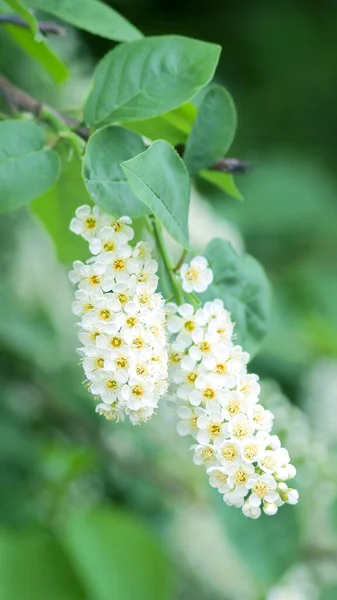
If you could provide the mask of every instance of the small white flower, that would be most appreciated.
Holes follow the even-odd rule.
[[[196,379],[194,384],[196,388],[190,393],[189,398],[190,403],[195,406],[204,405],[213,410],[217,408],[218,403],[221,399],[222,395],[219,390],[218,382],[215,376],[211,374],[207,375],[200,374]]]
[[[249,360],[249,354],[242,350],[241,346],[234,346],[232,349],[228,358],[228,373],[237,377],[238,378],[246,374],[246,366]]]
[[[129,418],[132,424],[134,425],[138,425],[144,423],[145,423],[151,418],[154,413],[154,408],[151,406],[145,406],[136,410],[132,410],[128,412]]]
[[[233,419],[237,415],[244,412],[246,404],[246,401],[242,393],[238,392],[236,390],[226,393],[222,400],[223,414],[227,420]]]
[[[73,264],[73,268],[69,273],[69,277],[70,281],[74,284],[78,284],[82,277],[81,272],[84,266],[85,266],[83,262],[78,260],[76,260]]]
[[[244,502],[244,496],[240,493],[234,488],[235,489],[230,489],[229,492],[228,492],[223,495],[223,499],[226,504],[233,507],[240,508],[243,506]]]
[[[273,450],[266,450],[260,457],[258,463],[259,467],[267,474],[272,474],[279,469],[286,465],[290,462],[290,458],[288,453],[283,447],[275,451]]]
[[[243,497],[247,495],[248,491],[249,491],[248,482],[255,472],[255,467],[251,464],[240,463],[242,464],[229,466],[228,471],[229,477],[228,481],[230,485],[235,489],[235,493]]]
[[[287,492],[287,503],[293,505],[297,504],[299,499],[299,494],[297,490],[295,489],[289,488]]]
[[[242,414],[239,414],[234,416],[228,425],[228,430],[230,435],[238,440],[242,441],[246,438],[250,437],[254,431],[254,425],[250,419],[246,415]]]
[[[104,265],[100,263],[95,263],[84,265],[80,270],[80,280],[78,285],[80,290],[84,290],[89,294],[94,294],[101,295],[102,291],[102,282],[105,271]],[[74,271],[75,269],[75,262],[74,264]]]
[[[276,503],[266,503],[268,502],[264,503],[263,508],[264,513],[269,516],[272,516],[276,514],[278,510],[278,507]]]
[[[150,377],[143,380],[139,378],[130,378],[129,382],[121,388],[121,393],[122,397],[127,404],[131,410],[138,410],[143,407],[153,405],[153,399],[154,385]]]
[[[225,468],[235,465],[239,465],[242,461],[241,459],[242,447],[241,443],[234,439],[230,439],[223,442],[218,449],[218,454],[221,465]]]
[[[195,382],[198,377],[200,373],[200,369],[193,363],[188,370],[181,368],[176,370],[173,374],[173,382],[180,386],[177,389],[177,394],[180,398],[188,400],[192,391],[194,390],[195,386]],[[183,362],[183,358],[181,362]]]
[[[185,304],[178,307],[178,314],[174,314],[169,317],[167,326],[170,333],[179,333],[177,340],[181,341],[184,347],[188,347],[193,339],[195,334],[204,322],[202,317],[202,313],[198,315],[198,310],[195,315],[193,305]]]
[[[100,299],[100,295],[96,294],[92,295],[84,290],[77,290],[75,293],[75,299],[72,305],[72,309],[73,313],[77,316],[81,316],[87,313],[89,313],[95,309]]]
[[[271,411],[267,410],[260,404],[255,404],[253,408],[249,411],[249,415],[251,418],[254,425],[257,430],[263,430],[268,432],[272,430],[274,416]]]
[[[78,350],[84,355],[83,362],[83,368],[86,375],[88,379],[93,380],[93,375],[103,369],[110,369],[113,365],[110,355],[109,351],[102,349],[98,348],[94,344],[90,344]]]
[[[180,269],[183,290],[188,293],[195,291],[199,293],[204,292],[213,281],[213,273],[208,264],[207,260],[202,256],[195,256],[188,265],[188,263],[183,264]]]
[[[110,371],[101,370],[89,388],[93,395],[97,395],[100,396],[105,404],[110,404],[120,399],[121,395],[122,383],[117,380],[116,374]]]
[[[245,502],[242,507],[242,512],[245,516],[250,518],[255,519],[259,518],[261,514],[261,511],[260,507],[256,507],[252,506],[249,502]]]
[[[211,486],[218,489],[221,494],[226,494],[230,489],[228,482],[228,475],[224,468],[216,466],[217,467],[210,467],[207,469],[207,473],[209,476],[209,482]]]
[[[89,242],[97,233],[101,227],[108,224],[111,218],[100,210],[98,206],[91,207],[87,205],[83,205],[77,209],[75,213],[76,217],[72,219],[70,226],[70,230],[74,233],[81,236]]]
[[[132,240],[134,236],[134,232],[131,226],[132,225],[132,221],[129,216],[124,216],[118,219],[114,219],[111,224],[112,228],[114,229],[115,233],[123,233],[126,237],[128,241]]]
[[[282,482],[278,484],[278,489],[281,499],[285,502],[289,504],[294,505],[298,503],[299,498],[299,494],[297,490],[292,488],[290,488],[284,483]]]
[[[254,475],[248,480],[247,485],[248,488],[251,489],[251,494],[249,498],[249,503],[253,506],[259,506],[264,499],[264,501],[273,503],[277,500],[279,495],[276,489],[277,488],[277,484],[274,478],[270,475],[265,474],[260,476],[258,475]]]
[[[216,460],[216,452],[212,445],[208,444],[209,445],[196,445],[191,448],[194,450],[193,462],[197,465],[203,464],[207,466],[213,465]]]
[[[238,384],[238,389],[247,399],[253,403],[258,402],[260,391],[260,386],[258,382],[258,377],[254,374],[245,374],[240,377]]]
[[[114,422],[124,421],[125,415],[123,410],[118,408],[114,405],[102,403],[101,403],[96,406],[95,412],[101,415],[105,416],[106,419],[116,421]]]
[[[151,247],[149,243],[147,242],[139,241],[133,249],[133,257],[139,259],[140,259],[145,262],[149,259],[151,259]]]
[[[104,227],[98,230],[97,235],[90,240],[89,247],[90,251],[93,255],[97,255],[102,252],[108,253],[115,252],[120,248],[126,245],[128,240],[126,235],[122,233],[115,233],[114,229],[110,226],[111,227]]]
[[[177,430],[180,436],[193,435],[191,436],[195,437],[198,431],[198,427],[197,423],[198,419],[203,413],[202,409],[195,408],[191,408],[187,406],[180,406],[177,411],[178,417],[182,420],[177,423]]]
[[[197,441],[201,444],[206,445],[211,442],[215,442],[220,443],[225,436],[227,432],[227,425],[223,421],[221,413],[213,411],[206,415],[199,416],[197,423],[199,430],[196,437]]]
[[[264,446],[257,436],[251,436],[244,439],[242,443],[242,459],[244,462],[251,463],[258,461],[260,455],[264,448]]]

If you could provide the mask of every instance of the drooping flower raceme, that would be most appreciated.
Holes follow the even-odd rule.
[[[152,416],[160,398],[166,393],[168,385],[167,378],[168,353],[166,348],[167,340],[164,326],[166,317],[163,297],[156,291],[158,280],[156,273],[158,266],[156,261],[152,259],[148,244],[139,241],[133,248],[130,243],[134,235],[130,218],[124,217],[117,220],[103,212],[97,207],[82,206],[77,209],[75,218],[71,221],[70,229],[88,241],[92,256],[84,263],[75,260],[69,279],[78,287],[73,305],[73,313],[79,317],[79,336],[82,346],[79,350],[90,392],[101,401],[95,410],[109,419],[123,420],[127,415],[133,424],[144,422]]]
[[[192,447],[194,463],[206,467],[210,485],[218,489],[227,504],[241,508],[245,516],[258,519],[262,508],[267,515],[274,515],[283,503],[296,504],[298,500],[298,492],[288,487],[285,482],[297,474],[286,449],[282,447],[279,438],[272,434],[273,414],[259,403],[260,386],[256,375],[247,373],[248,354],[239,345],[235,345],[233,333],[234,325],[221,300],[215,300],[196,310],[189,304],[180,305],[168,304],[168,329],[172,336],[170,359],[171,398],[174,402],[179,419],[178,432],[182,435],[191,435],[195,441]]]
[[[183,264],[180,269],[180,274],[182,282],[182,287],[185,292],[189,293],[194,291],[199,293],[204,292],[213,281],[213,272],[209,267],[206,258],[202,256],[196,256],[188,263]]]

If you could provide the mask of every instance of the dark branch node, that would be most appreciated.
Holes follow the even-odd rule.
[[[225,173],[234,174],[244,174],[252,169],[252,165],[246,162],[233,158],[222,158],[213,165],[208,167],[209,170],[217,171]],[[182,143],[174,147],[179,155],[179,156],[183,157],[185,147]]]

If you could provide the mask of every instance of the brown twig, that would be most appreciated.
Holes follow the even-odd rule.
[[[21,109],[28,111],[41,120],[47,123],[50,127],[56,131],[59,137],[66,139],[80,157],[82,157],[85,146],[84,140],[73,130],[79,123],[33,98],[28,94],[15,86],[0,74],[0,97],[3,96],[12,110]]]
[[[223,158],[215,163],[214,165],[210,167],[210,170],[218,171],[226,173],[235,174],[244,174],[252,169],[252,165],[246,162],[233,158]]]
[[[13,109],[20,109],[28,112],[37,117],[40,117],[45,105],[29,95],[28,93],[24,92],[9,81],[4,76],[0,74],[0,97],[3,96],[6,100],[9,106]],[[50,109],[58,119],[62,121],[81,138],[85,141],[87,141],[90,134],[89,129],[83,126],[82,123],[75,119],[73,119],[54,109]]]
[[[26,111],[39,118],[41,112],[45,105],[17,87],[0,74],[0,96],[2,95],[9,103],[11,105],[18,109]],[[74,127],[77,125],[77,121],[71,119],[59,112],[53,109],[53,111],[57,117],[63,121],[68,127]]]
[[[63,36],[66,35],[66,29],[56,23],[52,22],[43,21],[39,21],[38,25],[40,32],[46,35],[51,34]],[[2,14],[0,17],[0,25],[12,25],[24,28],[29,30],[29,26],[27,22],[19,16],[15,14]]]
[[[31,113],[35,116],[39,116],[42,107],[42,103],[33,98],[15,86],[10,82],[6,78],[0,74],[0,96],[2,95],[7,100],[10,105],[15,107],[19,109],[23,109]]]
[[[208,169],[211,170],[216,171],[233,174],[243,174],[249,171],[253,167],[249,163],[233,158],[222,158],[213,165],[209,166]],[[175,148],[179,155],[183,157],[185,149],[184,144],[178,144]]]

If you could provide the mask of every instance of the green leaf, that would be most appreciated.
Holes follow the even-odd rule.
[[[54,53],[47,44],[46,42],[42,44],[37,42],[30,31],[25,29],[10,25],[3,26],[9,33],[16,43],[22,47],[24,51],[43,67],[52,77],[57,83],[62,83],[68,76],[69,72],[66,66]]]
[[[56,151],[44,148],[44,133],[38,126],[31,122],[9,120],[0,123],[0,187],[1,191],[0,212],[13,210],[28,203],[49,189],[58,178],[60,170],[60,162]]]
[[[4,0],[13,10],[16,13],[23,19],[26,21],[31,31],[34,36],[35,40],[40,42],[44,39],[42,35],[39,30],[38,22],[34,16],[24,5],[20,0]]]
[[[111,40],[129,42],[141,38],[142,33],[116,11],[102,2],[95,0],[27,0],[27,4],[33,8],[40,9],[65,21],[70,23],[74,26],[89,32]]]
[[[146,38],[118,46],[106,55],[99,64],[95,72],[93,87],[85,108],[85,120],[90,127],[119,122],[137,121],[157,116],[178,107],[193,97],[212,78],[219,58],[220,50],[219,46],[179,36],[163,36]]]
[[[197,109],[191,102],[187,102],[181,106],[163,115],[163,119],[177,128],[185,134],[189,135],[192,129],[192,127],[197,115]]]
[[[119,510],[97,509],[90,513],[81,513],[77,511],[67,521],[63,530],[64,534],[63,538],[66,547],[77,571],[88,589],[89,595],[92,600],[129,600],[133,598],[139,600],[166,600],[168,596],[168,568],[160,547],[148,528],[133,517]]]
[[[282,506],[276,516],[270,517],[263,515],[257,520],[246,518],[238,508],[228,506],[217,496],[217,502],[219,509],[218,515],[224,525],[226,536],[233,545],[240,559],[244,561],[245,565],[262,586],[268,586],[280,578],[288,568],[300,558],[300,537],[299,526],[296,513],[296,507],[290,506]]]
[[[135,195],[147,205],[172,237],[184,247],[188,248],[188,214],[190,195],[190,182],[186,168],[182,160],[172,146],[164,140],[157,140],[146,151],[121,165],[131,188]]]
[[[84,158],[82,174],[87,189],[94,202],[108,213],[118,217],[125,215],[132,217],[144,216],[150,212],[147,206],[132,193],[123,170],[119,164],[132,158],[145,150],[145,146],[140,136],[121,127],[114,126],[103,129],[92,135],[88,142]]]
[[[187,135],[183,132],[178,127],[167,121],[163,115],[141,121],[137,121],[122,123],[124,127],[141,135],[153,141],[160,139],[164,139],[165,140],[174,146],[185,143]]]
[[[33,210],[45,227],[51,236],[55,244],[57,253],[59,259],[67,264],[69,264],[77,259],[84,260],[88,257],[88,244],[79,236],[73,234],[69,229],[70,220],[74,217],[75,211],[78,206],[84,204],[91,204],[91,199],[85,188],[81,175],[81,162],[76,155],[70,162],[68,159],[68,149],[65,144],[61,149],[62,165],[61,175],[56,184],[40,197],[35,200],[31,205]]]
[[[235,331],[239,342],[244,348],[252,354],[256,349],[266,333],[270,299],[269,283],[262,267],[254,258],[249,255],[238,256],[230,244],[222,239],[214,239],[207,246],[204,253],[214,273],[214,281],[207,291],[200,295],[203,301],[219,298],[223,300],[225,308],[231,312],[232,318],[236,323]]]
[[[85,600],[87,596],[82,589],[80,584],[72,570],[61,548],[52,535],[40,528],[32,530],[14,532],[7,530],[0,530],[0,567],[1,597],[7,600]]]
[[[237,118],[234,104],[232,99],[228,92],[222,87],[218,85],[213,85],[206,92],[200,104],[197,116],[194,122],[191,133],[188,138],[183,158],[190,174],[195,175],[198,171],[210,167],[219,160],[224,157],[231,145],[235,134]]]
[[[179,144],[184,144],[186,141],[196,115],[196,109],[190,102],[185,104],[165,114],[149,119],[124,123],[122,125],[154,141],[158,139],[163,139],[175,146]]]
[[[211,183],[212,183],[222,191],[231,196],[239,200],[244,200],[243,196],[237,188],[234,180],[232,175],[228,173],[225,173],[213,170],[202,170],[199,174],[202,178]]]

